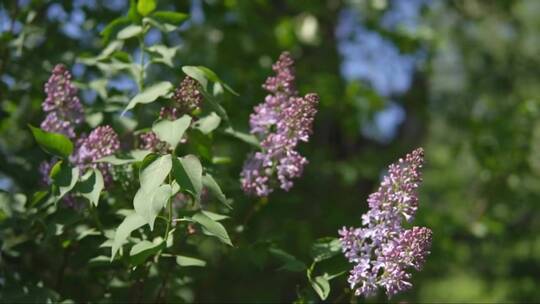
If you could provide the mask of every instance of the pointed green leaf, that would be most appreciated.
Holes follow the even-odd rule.
[[[137,10],[142,16],[146,16],[155,10],[156,6],[156,1],[154,0],[139,0],[137,4]]]
[[[330,285],[327,279],[323,276],[318,276],[311,280],[310,281],[311,285],[322,300],[325,300],[328,296],[330,292]]]
[[[93,205],[97,206],[99,201],[100,194],[104,187],[104,183],[102,173],[97,169],[91,169],[83,176],[81,181],[77,185],[76,189],[81,195],[89,200]]]
[[[255,147],[259,148],[260,146],[259,140],[253,135],[234,130],[233,128],[229,127],[225,129],[225,133],[243,141]]]
[[[175,12],[169,11],[156,11],[150,16],[156,20],[163,23],[167,23],[177,25],[177,26],[181,24],[190,17],[189,16],[189,15],[182,13]]]
[[[341,248],[341,244],[339,239],[331,237],[322,238],[317,240],[312,246],[311,251],[312,256],[315,262],[319,262],[333,257],[338,254],[342,252]]]
[[[171,158],[171,154],[159,156],[155,154],[151,154],[144,158],[141,168],[139,176],[141,187],[144,191],[148,193],[157,188],[161,185],[168,175],[172,167]]]
[[[162,238],[158,238],[152,242],[145,240],[141,241],[133,246],[130,251],[130,261],[132,265],[139,265],[143,263],[151,256],[155,254],[165,247],[165,243]]]
[[[212,219],[206,215],[202,213],[198,213],[192,216],[193,220],[201,225],[204,233],[208,235],[217,237],[220,241],[228,245],[232,246],[229,236],[226,230],[222,224]]]
[[[199,160],[196,156],[192,155],[188,155],[181,158],[173,158],[173,174],[176,181],[182,190],[190,194],[198,200],[202,189],[202,166]]]
[[[287,270],[293,272],[298,272],[305,271],[307,267],[304,263],[292,255],[278,248],[270,248],[269,250],[272,255],[273,255],[280,260],[283,264],[280,268],[280,270]]]
[[[72,153],[73,149],[73,145],[71,141],[67,137],[62,134],[50,132],[47,132],[29,125],[29,126],[36,141],[45,152],[58,156],[62,158],[67,158]]]
[[[196,258],[184,256],[177,256],[176,259],[177,264],[180,266],[186,267],[193,266],[198,267],[202,267],[206,266],[206,262],[202,260]]]
[[[170,48],[160,44],[161,45],[154,45],[147,48],[147,51],[151,53],[154,57],[151,61],[156,62],[162,63],[170,67],[173,67],[173,59],[176,53],[179,48],[177,47],[172,47]]]
[[[141,26],[137,25],[130,25],[126,27],[118,32],[117,37],[117,38],[121,40],[125,40],[137,36],[143,32],[143,28]]]
[[[106,46],[107,45],[113,35],[117,32],[118,32],[120,27],[125,25],[130,24],[131,21],[130,18],[124,16],[115,19],[108,24],[104,27],[100,34],[103,38],[103,42]]]
[[[194,124],[194,128],[199,129],[202,133],[207,134],[211,133],[213,131],[220,125],[221,119],[214,111],[207,116],[204,117],[200,119],[196,122]]]
[[[172,194],[172,190],[170,185],[166,184],[147,192],[142,188],[139,189],[134,198],[134,206],[135,212],[144,218],[149,225],[152,231],[153,230],[154,224],[156,218],[160,212],[165,206],[168,200]]]
[[[188,128],[191,122],[191,116],[185,115],[180,118],[176,120],[172,121],[166,119],[159,121],[152,126],[152,131],[157,135],[159,139],[168,143],[174,148],[176,147],[182,138],[185,132]]]
[[[141,227],[146,224],[146,220],[136,213],[132,213],[125,217],[124,221],[120,224],[115,233],[114,240],[112,246],[111,262],[113,260],[118,250],[130,235],[133,231]]]
[[[55,164],[51,170],[50,175],[54,185],[58,187],[59,193],[58,198],[61,198],[72,189],[76,184],[79,177],[79,167],[71,167],[67,162],[60,160]]]
[[[222,203],[230,209],[232,209],[232,206],[230,205],[228,200],[225,195],[222,191],[220,187],[215,180],[210,174],[205,174],[202,178],[202,183],[207,190]]]
[[[138,104],[147,104],[153,102],[158,98],[163,96],[170,92],[173,86],[169,81],[163,81],[165,82],[160,82],[149,87],[132,98],[123,112],[122,115],[126,112],[134,108]]]
[[[201,210],[201,212],[210,218],[215,221],[219,221],[224,220],[230,218],[230,217],[225,215],[219,214],[205,210]]]

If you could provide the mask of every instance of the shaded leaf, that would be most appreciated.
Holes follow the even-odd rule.
[[[108,44],[112,36],[119,31],[119,28],[123,26],[131,23],[131,21],[129,17],[124,16],[115,19],[108,24],[104,27],[100,34],[103,38],[103,42],[105,45]]]
[[[91,169],[83,176],[81,181],[77,185],[76,189],[81,195],[89,200],[94,206],[98,206],[99,198],[100,194],[104,187],[104,182],[103,177],[99,169]]]
[[[258,148],[260,147],[260,145],[259,141],[254,135],[245,133],[238,131],[237,131],[230,127],[229,127],[224,131],[226,135],[227,134],[239,139],[245,142]]]
[[[68,192],[73,189],[77,182],[79,175],[79,167],[71,167],[67,162],[60,160],[51,168],[50,176],[52,180],[54,185],[58,187],[59,192],[58,199],[62,198]]]
[[[313,279],[310,279],[310,282],[313,288],[322,300],[325,300],[328,296],[330,292],[330,285],[328,280],[323,276],[318,276]]]
[[[130,261],[132,265],[139,265],[143,263],[150,257],[154,255],[165,247],[165,243],[162,238],[158,238],[153,242],[145,240],[141,241],[133,246],[130,251]]]
[[[333,257],[341,252],[341,244],[339,239],[331,237],[322,238],[317,240],[312,246],[311,251],[312,256],[315,262],[319,262]]]
[[[216,197],[218,200],[232,210],[232,206],[230,205],[228,200],[225,195],[222,191],[220,187],[215,180],[210,174],[205,174],[202,178],[202,183],[214,197]]]
[[[180,187],[181,191],[185,191],[193,196],[198,200],[202,189],[202,166],[199,160],[196,156],[192,155],[188,155],[181,158],[173,158],[173,174],[176,181]]]
[[[280,270],[286,270],[294,272],[298,272],[305,271],[306,269],[306,264],[296,258],[290,254],[280,249],[276,248],[270,248],[269,250],[272,255],[273,255],[280,260],[283,264],[280,268]]]

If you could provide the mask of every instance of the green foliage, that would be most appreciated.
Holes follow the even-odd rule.
[[[72,153],[73,149],[73,144],[67,137],[62,134],[57,133],[47,132],[29,125],[29,126],[36,141],[44,151],[53,155],[63,158],[67,158]]]
[[[99,202],[99,198],[102,191],[104,187],[103,177],[100,171],[96,169],[91,169],[86,172],[81,178],[80,182],[76,186],[75,191],[79,193],[86,198],[87,198],[90,203],[97,207]]]
[[[173,86],[170,82],[164,81],[155,84],[147,88],[143,91],[133,97],[129,102],[122,114],[124,114],[128,111],[132,109],[138,104],[146,104],[151,103],[155,101],[160,97],[164,96],[172,90]]]
[[[185,132],[189,126],[191,122],[191,116],[185,115],[177,120],[171,121],[166,119],[159,121],[152,126],[152,130],[158,137],[161,140],[168,143],[171,147],[175,148],[181,140]]]

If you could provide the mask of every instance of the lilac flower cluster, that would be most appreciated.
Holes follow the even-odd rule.
[[[82,170],[92,167],[93,168],[98,168],[101,172],[106,182],[111,182],[112,178],[110,172],[112,165],[105,163],[95,163],[99,159],[114,154],[120,149],[120,142],[117,134],[109,125],[97,127],[86,137],[82,136],[76,143],[76,150],[70,160]]]
[[[172,98],[175,106],[181,114],[188,114],[201,106],[203,99],[203,95],[200,90],[200,86],[198,82],[194,79],[188,76],[183,79],[183,80],[180,84],[176,89]]]
[[[46,131],[60,133],[72,138],[76,136],[74,129],[77,125],[81,124],[83,120],[83,109],[77,94],[77,89],[71,82],[71,75],[64,65],[58,63],[54,68],[48,81],[45,85],[45,93],[48,95],[42,104],[43,111],[49,113],[41,124],[41,128]]]
[[[345,256],[354,266],[350,273],[348,280],[356,295],[370,296],[376,293],[378,287],[384,288],[389,297],[394,295],[411,287],[411,274],[407,272],[410,267],[420,270],[429,252],[431,245],[432,233],[430,229],[423,227],[413,227],[406,230],[402,225],[403,220],[410,223],[414,217],[418,207],[418,200],[417,189],[422,180],[420,171],[424,163],[423,149],[419,148],[397,162],[389,166],[388,173],[384,178],[377,192],[371,194],[368,199],[369,211],[362,216],[362,228],[344,228],[339,231],[343,251]]]
[[[261,151],[255,153],[249,157],[245,163],[241,176],[242,189],[247,193],[261,197],[268,196],[272,191],[273,178],[276,173],[281,188],[287,191],[293,186],[293,179],[301,176],[304,167],[308,162],[306,158],[300,155],[296,149],[300,141],[307,142],[312,131],[312,127],[319,98],[317,94],[308,94],[303,97],[299,97],[295,85],[295,75],[293,67],[294,62],[289,53],[283,52],[273,66],[276,76],[267,78],[263,88],[270,93],[262,104],[256,106],[250,118],[251,133],[261,139]]]

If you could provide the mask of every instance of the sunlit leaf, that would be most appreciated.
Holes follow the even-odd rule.
[[[158,98],[163,96],[170,92],[173,86],[169,81],[163,81],[165,82],[160,82],[149,87],[132,98],[129,103],[125,110],[123,111],[122,116],[126,112],[134,108],[138,104],[147,104],[153,102]]]
[[[174,148],[176,147],[182,138],[185,132],[188,128],[191,122],[191,118],[189,115],[185,115],[180,118],[172,121],[166,119],[159,121],[153,125],[152,130],[158,137],[161,140],[166,142]]]
[[[117,37],[117,39],[124,40],[137,36],[143,32],[143,30],[142,26],[136,25],[129,25],[118,32]]]
[[[116,230],[112,247],[111,261],[113,260],[118,250],[130,235],[133,231],[141,227],[146,224],[146,220],[142,217],[136,213],[131,213],[126,217]]]
[[[146,16],[155,10],[156,6],[156,1],[154,0],[138,0],[137,6],[137,10],[142,16]]]
[[[131,23],[131,22],[130,18],[124,16],[115,19],[108,24],[104,27],[100,34],[103,38],[103,42],[105,45],[108,44],[112,36],[119,31],[119,28],[123,26]]]
[[[171,155],[166,155],[158,156],[155,154],[149,154],[143,161],[140,171],[139,177],[142,190],[143,188],[145,192],[150,192],[160,186],[168,175],[170,171],[172,166],[171,159]]]
[[[211,133],[213,131],[220,125],[221,119],[216,113],[213,112],[208,115],[200,119],[195,122],[193,127],[199,129],[202,133],[207,134]]]
[[[58,156],[62,158],[67,158],[72,153],[73,149],[73,144],[67,137],[62,134],[57,133],[47,132],[29,125],[29,126],[36,141],[43,150],[48,153]]]
[[[201,225],[204,233],[207,235],[214,236],[224,243],[228,245],[232,246],[231,241],[227,232],[223,225],[202,213],[198,213],[192,216],[193,220]]]
[[[135,212],[144,218],[149,225],[152,231],[153,230],[154,224],[156,218],[160,212],[165,206],[168,200],[172,194],[171,185],[165,184],[151,190],[147,192],[142,188],[139,189],[136,194],[133,201],[134,205]]]
[[[196,258],[184,256],[177,256],[176,259],[177,264],[180,266],[187,267],[191,266],[202,267],[206,266],[206,262],[202,260]]]
[[[182,13],[175,12],[169,11],[156,11],[150,16],[156,20],[163,23],[168,23],[172,24],[177,25],[177,26],[181,24],[189,18],[189,15]]]

